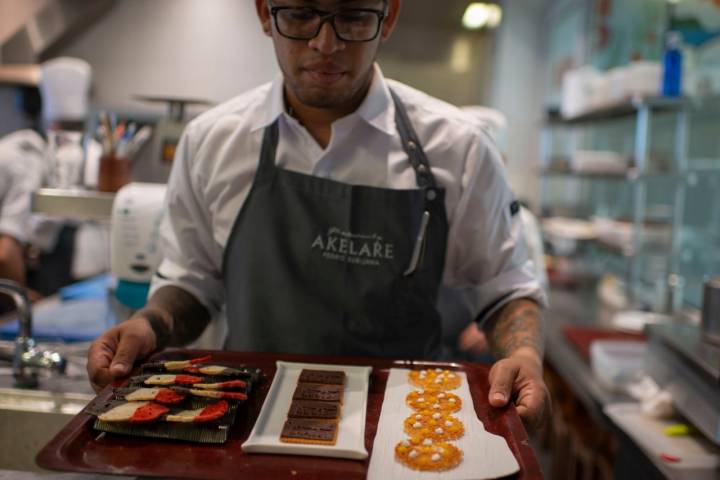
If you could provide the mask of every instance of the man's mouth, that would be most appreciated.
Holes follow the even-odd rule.
[[[320,64],[316,65],[311,65],[303,69],[303,72],[308,75],[313,82],[325,86],[330,86],[341,80],[346,73],[345,69],[333,64]]]

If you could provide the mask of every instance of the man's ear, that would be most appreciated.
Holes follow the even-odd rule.
[[[381,34],[381,41],[384,42],[388,40],[394,30],[398,20],[401,7],[401,0],[388,0],[387,10],[387,14],[383,23]]]
[[[257,13],[259,19],[264,33],[268,36],[272,36],[272,19],[270,11],[268,5],[267,0],[255,0],[256,9]]]

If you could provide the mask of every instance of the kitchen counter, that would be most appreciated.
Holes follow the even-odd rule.
[[[687,325],[675,325],[659,325],[650,327],[652,334],[656,336],[677,354],[699,375],[708,381],[712,385],[720,385],[720,345],[704,341],[698,328]]]
[[[652,458],[637,444],[635,440],[609,418],[603,410],[606,406],[636,401],[624,393],[610,390],[601,384],[595,377],[588,361],[568,339],[563,332],[564,327],[586,327],[591,330],[604,326],[599,316],[599,303],[594,291],[582,291],[552,290],[550,298],[550,305],[545,315],[547,328],[546,347],[546,360],[552,368],[567,384],[576,398],[582,405],[592,421],[598,427],[612,435],[617,445],[613,469],[613,479],[651,479],[682,478],[662,473],[658,459]],[[670,327],[669,332],[675,331]]]
[[[598,302],[594,292],[578,291],[552,290],[550,300],[550,306],[544,316],[546,320],[546,359],[571,387],[585,408],[595,421],[603,425],[609,425],[609,420],[602,411],[607,404],[633,401],[625,394],[607,389],[594,376],[590,366],[564,336],[562,329],[567,326],[597,328],[599,324],[598,315]]]
[[[112,476],[107,475],[89,474],[60,473],[52,472],[44,473],[24,472],[8,470],[0,470],[0,480],[118,480],[136,478],[134,477]]]

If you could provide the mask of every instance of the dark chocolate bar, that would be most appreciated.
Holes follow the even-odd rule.
[[[295,443],[335,444],[338,428],[338,423],[334,420],[310,419],[297,419],[291,418],[285,421],[281,435],[281,441]]]
[[[328,385],[343,385],[345,381],[345,372],[341,371],[332,371],[320,370],[302,369],[298,382],[301,383],[314,383]]]
[[[309,400],[331,402],[342,402],[343,392],[344,387],[341,385],[331,385],[305,384],[299,383],[293,395],[293,400]]]
[[[340,407],[339,403],[299,400],[294,400],[291,405],[288,414],[288,418],[306,418],[329,419],[338,419],[340,412]]]

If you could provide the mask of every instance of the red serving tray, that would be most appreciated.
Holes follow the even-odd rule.
[[[505,437],[520,466],[520,472],[508,478],[527,479],[542,479],[542,474],[524,428],[513,406],[501,410],[490,407],[487,401],[489,366],[479,364],[399,361],[375,358],[333,357],[280,354],[177,350],[159,353],[152,360],[190,358],[212,355],[213,361],[229,365],[244,365],[261,368],[266,377],[240,408],[228,441],[222,445],[205,445],[186,442],[139,438],[93,431],[94,416],[82,411],[39,452],[36,459],[38,465],[46,469],[74,472],[156,477],[211,479],[248,478],[255,480],[287,478],[297,479],[365,479],[369,464],[369,458],[363,461],[299,456],[256,454],[245,454],[240,447],[248,437],[261,408],[276,370],[275,361],[280,360],[295,362],[373,366],[370,379],[365,444],[371,454],[390,368],[439,367],[466,372],[475,409],[486,430]],[[103,401],[112,395],[111,388],[107,388],[98,395]]]

